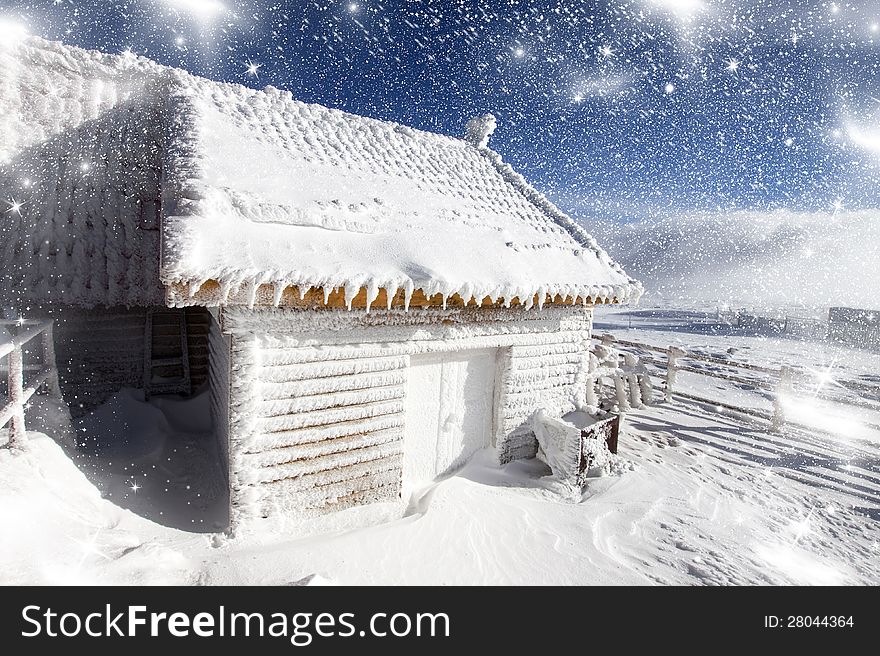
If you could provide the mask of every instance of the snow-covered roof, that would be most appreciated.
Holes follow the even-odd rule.
[[[382,290],[409,300],[414,291],[476,301],[521,299],[527,305],[554,297],[596,302],[626,301],[641,290],[579,226],[536,191],[485,145],[495,120],[469,122],[466,141],[296,101],[289,94],[270,87],[260,91],[206,80],[132,56],[109,56],[33,39],[0,53],[0,73],[8,67],[13,83],[0,90],[0,144],[8,144],[4,195],[23,203],[20,217],[7,211],[0,236],[0,249],[14,255],[17,284],[43,299],[49,296],[83,304],[140,304],[154,300],[163,283],[170,304],[277,303],[285,290],[342,289],[348,303],[361,291],[369,305]],[[161,261],[155,243],[161,203]]]

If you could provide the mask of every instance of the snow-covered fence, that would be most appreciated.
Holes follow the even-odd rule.
[[[798,425],[813,429],[821,426],[816,417],[826,412],[834,414],[833,405],[846,407],[848,412],[854,407],[864,410],[859,418],[859,426],[880,432],[880,385],[852,380],[831,380],[826,372],[817,372],[783,364],[777,368],[724,359],[686,350],[676,346],[661,347],[646,343],[621,339],[607,334],[597,337],[605,350],[621,349],[638,353],[641,364],[647,362],[651,365],[649,373],[645,378],[653,377],[662,381],[665,401],[680,398],[766,420],[774,431],[786,425]],[[725,392],[724,400],[704,396],[701,388],[678,383],[679,371],[726,381],[734,386]],[[750,406],[739,397],[744,393],[762,395],[765,408]],[[662,354],[666,358],[656,360],[644,357],[649,353]]]
[[[653,402],[653,388],[648,370],[644,363],[632,353],[621,354],[612,348],[613,336],[605,335],[601,340],[601,344],[592,349],[590,356],[586,396],[587,406],[596,407],[600,405],[598,390],[603,378],[611,380],[614,387],[614,397],[618,412],[624,413],[634,408],[640,408]]]
[[[25,408],[31,397],[45,384],[53,395],[61,396],[55,360],[51,320],[19,320],[17,321],[0,321],[0,327],[7,333],[12,333],[10,337],[0,343],[0,360],[7,359],[8,386],[7,391],[7,402],[0,410],[0,428],[9,424],[7,445],[11,447],[21,446],[26,439],[25,418]],[[34,365],[25,363],[26,345],[39,336],[42,342],[42,364]],[[24,376],[26,372],[37,372],[26,381]]]
[[[620,347],[663,354],[666,358],[664,394],[665,400],[671,401],[674,396],[753,416],[770,421],[774,428],[780,428],[785,421],[782,398],[791,391],[792,373],[789,367],[773,368],[756,365],[750,363],[730,361],[688,351],[676,346],[660,347],[645,343],[618,339],[611,335],[603,335],[600,339],[602,344],[606,346],[613,344]],[[705,397],[677,387],[677,372],[685,372],[719,379],[773,392],[774,403],[772,412]],[[724,368],[724,370],[701,368],[682,361],[702,362]],[[734,372],[738,369],[764,375],[763,378],[749,378]]]

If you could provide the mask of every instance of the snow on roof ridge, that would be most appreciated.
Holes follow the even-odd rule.
[[[488,159],[504,178],[540,210],[556,223],[568,231],[582,246],[592,251],[611,268],[629,279],[630,290],[621,290],[622,297],[637,302],[644,292],[643,285],[626,274],[622,267],[608,255],[593,236],[567,214],[561,210],[548,198],[531,184],[509,164],[503,161],[502,155],[488,147],[488,137],[496,128],[496,120],[493,114],[487,114],[486,117],[491,117],[491,129],[486,137],[476,145],[477,150]],[[615,289],[615,296],[621,296]]]

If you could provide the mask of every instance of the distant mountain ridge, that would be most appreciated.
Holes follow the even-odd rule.
[[[830,306],[880,307],[880,209],[828,213],[798,213],[787,211],[692,215],[624,224],[591,222],[591,229],[607,250],[630,274],[642,281],[646,289],[642,305],[690,308],[729,307],[769,308],[800,306],[807,308],[826,308]]]

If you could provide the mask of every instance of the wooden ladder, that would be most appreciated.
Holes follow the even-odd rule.
[[[148,310],[145,323],[144,354],[144,395],[146,400],[155,394],[180,394],[189,395],[191,391],[191,383],[186,314],[184,309],[158,309]]]

